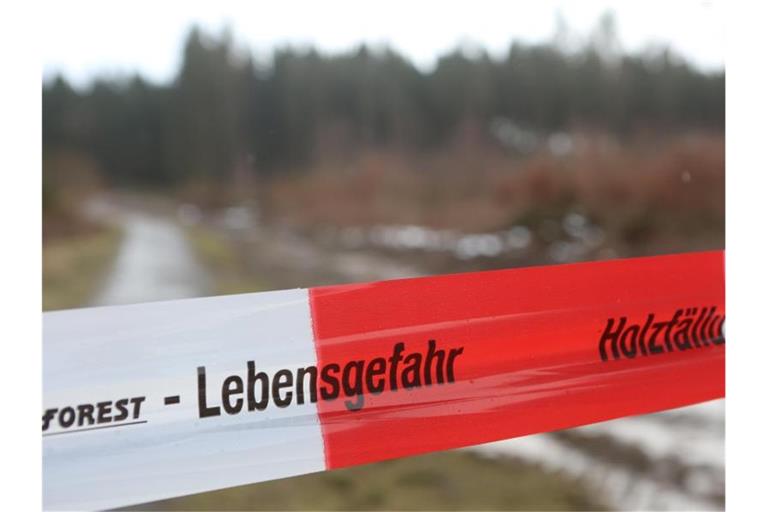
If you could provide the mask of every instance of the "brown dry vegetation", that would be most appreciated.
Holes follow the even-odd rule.
[[[43,259],[42,264],[43,286],[42,291],[43,311],[82,307],[90,301],[107,272],[118,251],[121,235],[119,229],[83,215],[83,203],[91,195],[103,187],[98,166],[94,160],[79,152],[71,150],[57,150],[44,153],[44,163],[46,170],[43,177],[42,204],[42,225]]]
[[[607,137],[581,137],[576,139],[575,150],[566,157],[558,157],[543,152],[524,159],[510,157],[497,150],[462,147],[427,156],[411,157],[396,153],[368,151],[346,161],[317,164],[309,171],[276,181],[261,194],[263,205],[270,216],[304,227],[323,225],[417,224],[438,228],[453,228],[471,232],[500,229],[516,224],[532,227],[549,218],[559,219],[568,212],[578,211],[603,228],[612,243],[651,247],[656,244],[669,245],[681,240],[699,240],[693,245],[722,246],[724,234],[724,141],[722,134],[697,133],[661,141],[648,139],[620,145]]]
[[[93,159],[77,151],[71,150],[55,150],[44,153],[44,166],[42,198],[42,228],[43,242],[46,244],[53,240],[77,236],[95,234],[104,227],[87,219],[82,214],[82,202],[96,191],[102,189],[102,180],[98,166]]]

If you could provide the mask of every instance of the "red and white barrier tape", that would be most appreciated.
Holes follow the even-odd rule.
[[[655,412],[724,396],[724,252],[709,252],[440,276],[434,277],[44,313],[43,499],[46,508],[111,508],[204,491],[577,426],[624,416]]]

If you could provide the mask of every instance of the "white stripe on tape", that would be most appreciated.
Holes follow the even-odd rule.
[[[271,402],[262,413],[199,418],[196,368],[204,365],[210,390],[209,405],[221,404],[220,383],[228,374],[246,375],[245,362],[257,358],[258,370],[271,375],[280,369],[317,364],[307,290],[273,292],[47,313],[44,317],[44,411],[55,409],[43,437],[44,507],[50,509],[102,509],[317,471],[325,469],[322,438],[315,403],[279,408]]]

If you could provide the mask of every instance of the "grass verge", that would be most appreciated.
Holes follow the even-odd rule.
[[[238,250],[234,241],[224,234],[203,226],[195,226],[187,229],[186,232],[191,245],[197,256],[213,277],[213,293],[217,295],[255,292],[269,289],[266,283],[263,279],[249,271],[242,251]]]
[[[135,506],[134,510],[605,510],[604,506],[581,485],[560,475],[549,473],[515,459],[503,457],[490,459],[465,451],[449,451],[245,486]]]
[[[104,228],[84,234],[56,238],[48,241],[43,246],[43,311],[83,307],[92,298],[117,253],[122,232],[117,228]]]

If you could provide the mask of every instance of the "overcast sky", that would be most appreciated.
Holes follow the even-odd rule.
[[[631,51],[641,50],[654,43],[668,44],[695,64],[706,69],[721,69],[724,64],[724,35],[722,8],[717,2],[697,0],[637,1],[574,0],[557,2],[548,0],[388,1],[298,1],[292,0],[248,1],[166,2],[154,0],[119,3],[70,1],[51,4],[46,12],[43,48],[45,77],[59,70],[79,86],[85,85],[96,75],[120,75],[137,71],[152,81],[165,82],[172,78],[178,68],[181,45],[190,26],[195,24],[217,33],[226,25],[230,26],[238,42],[248,46],[259,56],[267,56],[274,47],[287,44],[312,45],[328,52],[344,51],[364,41],[376,45],[387,44],[411,58],[421,69],[429,69],[439,55],[463,43],[485,46],[493,55],[504,54],[512,40],[532,42],[550,39],[554,32],[556,13],[560,13],[574,33],[586,36],[604,11],[613,11],[623,47]]]

